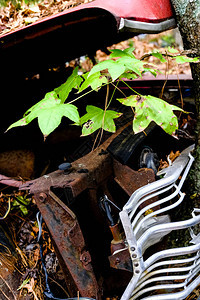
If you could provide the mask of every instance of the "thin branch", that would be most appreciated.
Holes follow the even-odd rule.
[[[0,275],[0,277],[2,280],[6,285],[13,295],[14,299],[17,300],[14,293],[13,292],[11,288],[5,279]]]
[[[160,98],[162,99],[165,87],[168,80],[168,76],[169,62],[169,58],[167,55],[167,62],[165,72],[166,79],[164,83],[161,91],[161,95]]]
[[[125,81],[121,79],[120,79],[127,87],[135,93],[140,96],[142,96],[142,95],[129,86],[126,81]]]
[[[2,217],[0,217],[0,220],[2,220],[6,218],[9,213],[11,208],[11,204],[10,197],[8,199],[8,208],[4,216]]]
[[[174,58],[179,56],[191,54],[195,54],[199,53],[195,50],[184,50],[179,53],[174,55],[172,55],[168,53],[160,53],[164,56]],[[149,54],[145,54],[139,59],[142,60],[149,57],[153,56],[153,53],[147,53]]]

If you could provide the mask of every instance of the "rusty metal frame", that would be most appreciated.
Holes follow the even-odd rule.
[[[64,189],[69,202],[71,202],[84,191],[89,190],[88,195],[93,202],[97,196],[97,190],[100,186],[105,193],[108,193],[107,186],[107,181],[112,178],[130,195],[138,188],[147,183],[155,180],[154,174],[152,170],[146,169],[137,172],[126,166],[123,166],[112,157],[106,150],[109,145],[122,131],[128,125],[125,125],[109,138],[99,147],[85,156],[72,163],[72,166],[66,174],[63,170],[58,170],[42,177],[26,183],[21,189],[28,189],[33,196],[46,224],[54,242],[56,251],[65,276],[66,281],[69,288],[69,292],[71,296],[75,296],[79,290],[81,296],[90,298],[101,299],[102,293],[102,288],[100,282],[98,284],[92,264],[92,260],[77,218],[73,211],[62,201],[58,197],[53,191],[53,188],[59,188]],[[129,261],[128,253],[123,253],[123,259],[116,256],[113,258],[109,256],[111,267],[129,270],[130,264],[125,263]],[[114,238],[116,238],[116,228],[111,228]],[[127,175],[122,171],[124,167],[126,168]],[[122,243],[118,240],[113,242],[113,244]],[[131,176],[133,184],[127,180]]]

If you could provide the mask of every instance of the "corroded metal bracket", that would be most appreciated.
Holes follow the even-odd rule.
[[[76,294],[78,289],[83,296],[98,299],[98,287],[91,263],[91,258],[89,253],[86,248],[85,242],[79,225],[76,217],[72,211],[64,204],[59,199],[53,192],[49,191],[47,195],[45,192],[33,195],[39,209],[47,225],[56,247],[60,260],[64,272],[68,282],[69,289],[71,294]]]
[[[149,169],[143,169],[137,172],[128,167],[123,166],[114,159],[106,150],[108,146],[122,131],[125,127],[122,127],[99,147],[85,156],[72,163],[71,169],[66,173],[62,170],[58,170],[42,177],[29,182],[22,189],[29,189],[30,193],[34,195],[35,200],[38,207],[49,230],[55,244],[55,248],[61,265],[64,272],[69,290],[71,296],[75,296],[79,290],[81,296],[99,299],[101,298],[101,284],[98,284],[92,264],[92,259],[77,218],[73,211],[68,207],[81,193],[87,190],[92,203],[98,202],[97,196],[99,187],[104,193],[108,192],[107,187],[107,183],[110,179],[115,180],[128,195],[132,194],[135,190],[144,185],[155,180],[153,171]],[[121,254],[119,263],[119,257],[109,257],[110,261],[111,267],[131,271],[130,259],[127,250]],[[56,188],[64,191],[65,197],[67,204],[59,199],[55,192]],[[129,177],[132,179],[130,183]],[[125,172],[122,171],[125,167]]]

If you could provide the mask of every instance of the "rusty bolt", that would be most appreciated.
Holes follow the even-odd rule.
[[[47,194],[46,194],[43,192],[42,191],[39,195],[39,197],[38,197],[41,202],[44,202],[46,199],[47,198]]]
[[[136,258],[137,256],[138,255],[134,254],[133,253],[132,258]]]
[[[86,251],[82,253],[80,257],[80,262],[81,260],[84,266],[88,265],[91,261],[91,259],[90,255],[88,251]]]
[[[87,256],[84,256],[83,259],[84,262],[87,262],[88,258],[87,260]]]

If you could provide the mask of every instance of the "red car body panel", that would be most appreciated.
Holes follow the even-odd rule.
[[[85,9],[97,8],[104,9],[117,18],[123,18],[132,19],[144,22],[159,22],[166,19],[173,18],[173,12],[171,4],[169,0],[122,0],[95,0],[95,1],[85,4],[80,5],[76,7],[66,10],[61,13],[56,14],[36,22],[25,27],[20,28],[13,32],[13,31],[1,36],[12,34],[17,31],[23,30],[36,25],[47,21],[53,19],[58,18],[64,15],[67,15],[80,10]]]
[[[112,14],[118,17],[123,18],[139,20],[144,20],[148,22],[156,22],[167,19],[173,17],[173,12],[171,4],[169,0],[122,0],[95,0],[95,1],[76,7],[67,11],[70,13],[78,9],[79,10],[84,8],[88,9],[89,7],[92,8],[97,7],[95,8],[100,8],[104,9],[108,11]],[[58,15],[64,14],[64,12]]]
[[[98,0],[72,8],[46,18],[40,20],[34,23],[16,30],[0,36],[0,54],[4,69],[17,68],[23,70],[32,70],[37,72],[37,68],[48,67],[65,62],[85,54],[89,54],[118,42],[134,36],[140,33],[157,33],[175,27],[175,22],[173,18],[173,11],[169,0]]]

